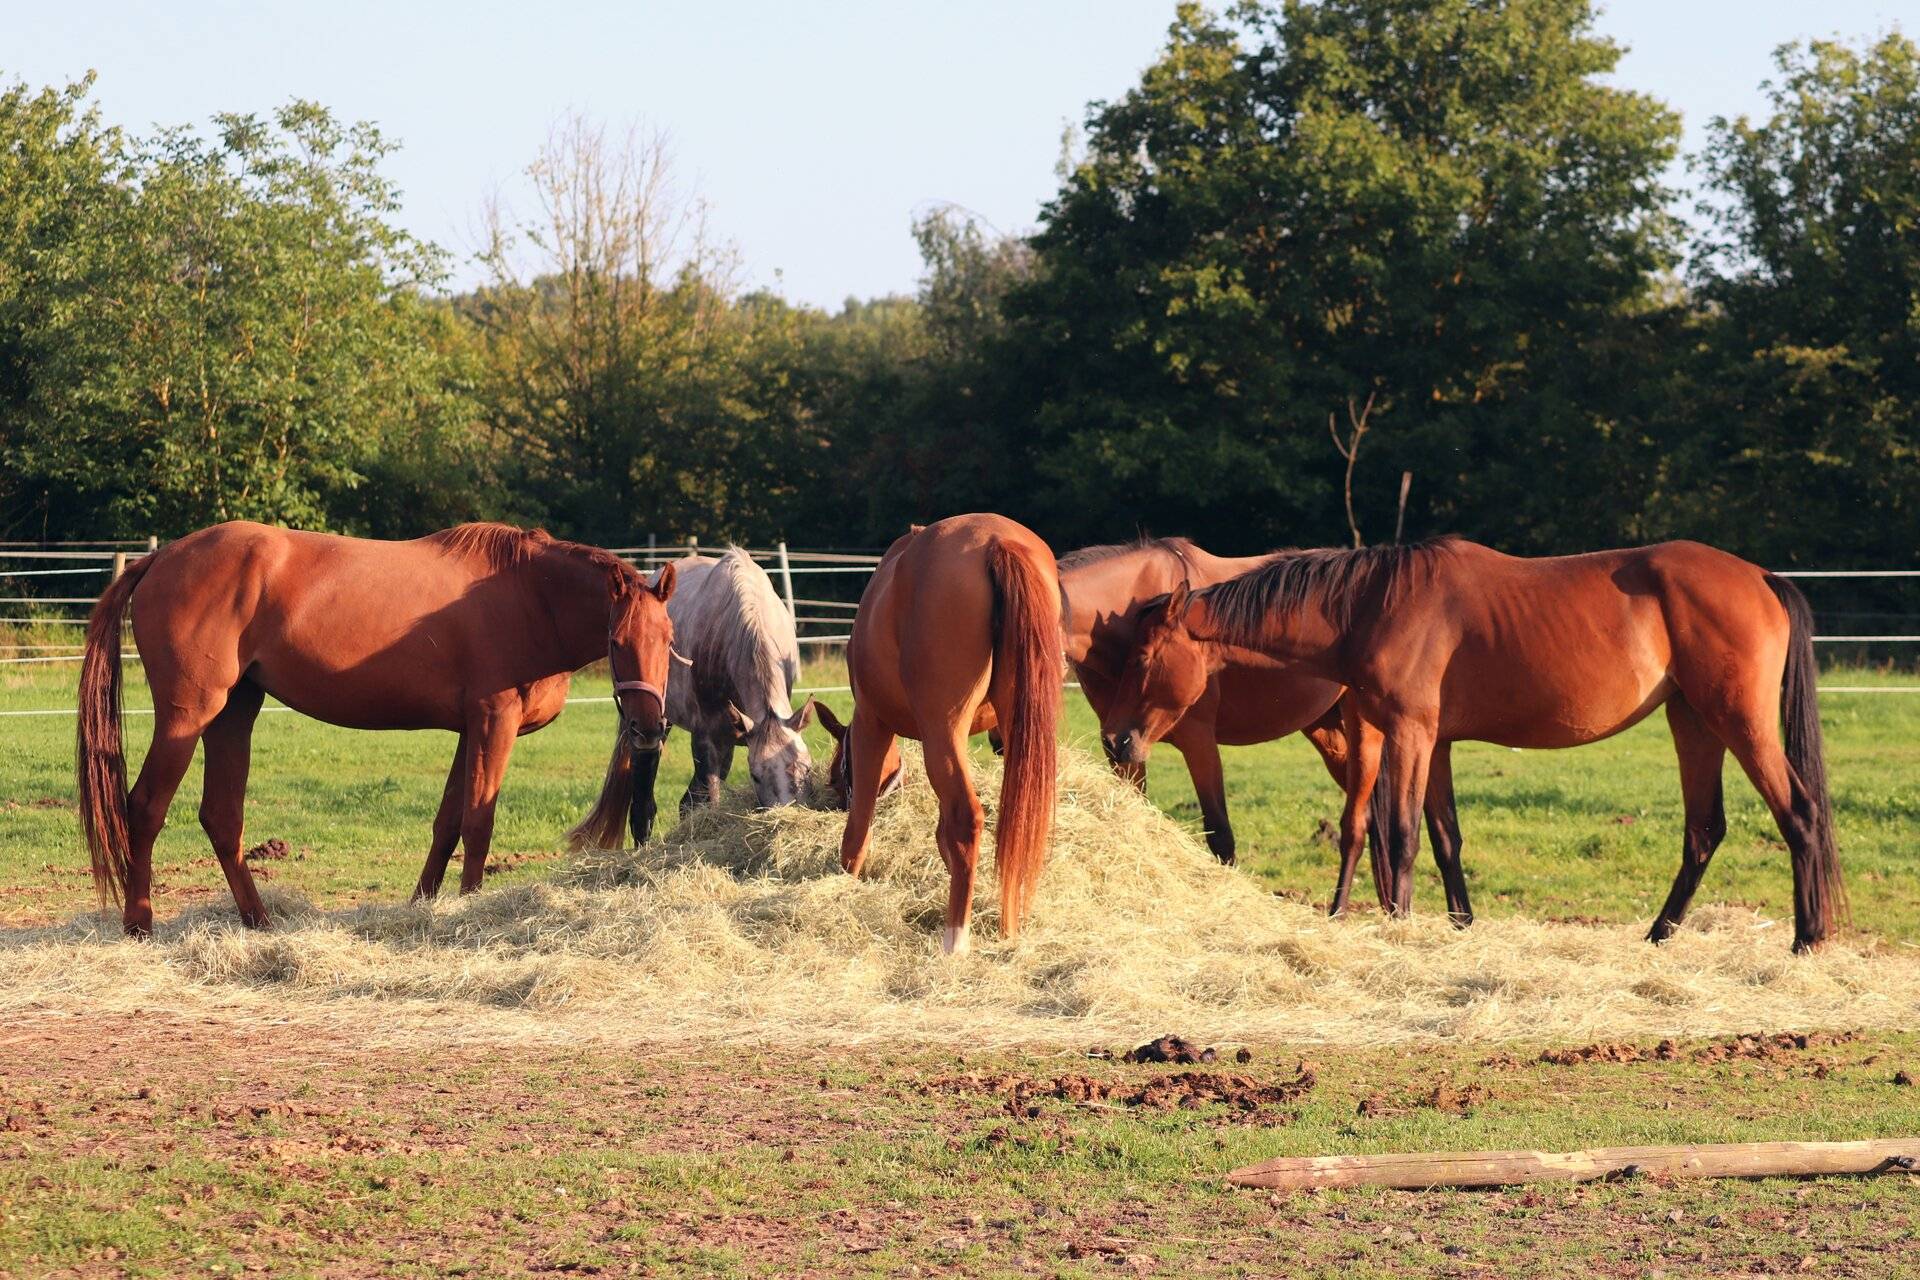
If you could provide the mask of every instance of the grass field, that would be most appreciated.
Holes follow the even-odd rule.
[[[1769,1040],[1606,1046],[1566,1064],[1542,1063],[1537,1041],[1499,1050],[1443,1042],[1369,1049],[1253,1044],[1251,1062],[1199,1069],[1264,1085],[1311,1079],[1285,1102],[1157,1107],[1128,1095],[1183,1070],[1033,1052],[659,1045],[439,1043],[429,1051],[377,1046],[357,1026],[66,1012],[20,1016],[0,1026],[0,1275],[974,1274],[979,1275],[1623,1276],[1725,1274],[1903,1275],[1920,1244],[1920,1179],[1617,1184],[1472,1193],[1336,1192],[1281,1196],[1227,1189],[1218,1176],[1233,1165],[1281,1154],[1920,1134],[1920,1038],[1904,1030]],[[1526,754],[1465,745],[1454,760],[1471,886],[1482,914],[1643,921],[1667,889],[1680,844],[1677,782],[1660,718],[1584,752]],[[403,897],[414,879],[453,743],[447,734],[351,734],[280,711],[263,716],[256,739],[248,840],[285,839],[293,855],[261,866],[274,883],[328,905]],[[1920,696],[1832,696],[1823,704],[1840,833],[1858,927],[1894,949],[1920,945],[1920,858],[1913,853]],[[72,801],[70,717],[0,718],[0,930],[91,909]],[[1334,850],[1315,834],[1338,801],[1311,752],[1298,740],[1227,753],[1229,789],[1247,873],[1278,892],[1325,900]],[[592,802],[613,728],[610,708],[587,703],[517,746],[495,837],[496,882],[532,879],[557,860],[557,838]],[[1749,787],[1728,775],[1730,833],[1698,900],[1747,904],[1774,918],[1788,914],[1787,857]],[[183,788],[160,846],[158,913],[226,899],[196,820],[197,770]],[[72,672],[17,668],[0,682],[0,711],[68,706]],[[1191,822],[1192,792],[1175,757],[1155,756],[1150,795]],[[661,814],[670,821],[687,770],[683,735],[660,774]],[[1069,733],[1089,741],[1092,717],[1070,692]],[[1424,867],[1417,909],[1439,910],[1438,880]],[[1900,683],[1899,678],[1846,672],[1834,684]],[[132,716],[128,736],[137,762],[147,722]],[[604,681],[583,679],[576,696],[605,696]],[[821,667],[807,683],[840,684],[837,669]]]
[[[1665,719],[1658,715],[1615,739],[1573,752],[1519,752],[1473,743],[1456,747],[1454,772],[1466,845],[1463,856],[1477,912],[1555,918],[1646,921],[1664,898],[1677,866],[1682,808]],[[371,734],[333,728],[269,705],[256,733],[246,826],[250,843],[277,836],[294,848],[294,860],[268,867],[268,874],[325,904],[403,895],[417,876],[453,747],[453,736],[435,732]],[[1920,941],[1920,693],[1906,695],[1833,694],[1822,702],[1839,838],[1851,886],[1855,925],[1896,943]],[[0,756],[0,920],[42,919],[84,909],[91,901],[72,801],[72,718],[47,716],[0,719],[8,747]],[[1331,891],[1336,851],[1319,832],[1338,816],[1339,797],[1310,748],[1297,736],[1278,743],[1225,750],[1227,787],[1244,868],[1275,890],[1324,902]],[[530,876],[557,856],[558,836],[589,809],[598,789],[614,725],[610,706],[586,703],[517,745],[503,793],[490,869],[497,876]],[[1791,915],[1786,848],[1753,790],[1730,765],[1726,785],[1729,831],[1695,901],[1746,904],[1773,918]],[[158,912],[167,914],[192,897],[227,892],[197,824],[198,767],[183,785],[157,849]],[[0,711],[70,706],[73,672],[50,665],[0,677]],[[1198,809],[1178,754],[1162,747],[1149,768],[1149,793],[1156,803],[1198,828]],[[658,777],[662,821],[671,824],[690,769],[685,734],[675,734]],[[1085,701],[1068,691],[1067,734],[1086,746],[1097,728]],[[1919,687],[1911,678],[1850,671],[1829,676],[1831,684]],[[1439,879],[1423,856],[1416,911],[1441,909]],[[127,719],[131,767],[144,752],[150,722],[137,715]],[[818,664],[807,673],[807,685],[844,684],[838,664]],[[606,697],[604,679],[576,680],[575,697]],[[808,740],[823,760],[829,743],[816,725]],[[146,706],[143,687],[129,687],[128,708]],[[819,695],[845,713],[849,694]]]

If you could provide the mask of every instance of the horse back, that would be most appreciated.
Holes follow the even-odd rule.
[[[541,661],[538,611],[515,574],[502,573],[426,539],[390,542],[283,529],[247,522],[231,522],[196,532],[162,548],[134,598],[131,612],[136,642],[156,686],[224,691],[245,678],[315,718],[356,727],[462,727],[462,703],[479,691],[529,685],[557,674],[551,661]]]

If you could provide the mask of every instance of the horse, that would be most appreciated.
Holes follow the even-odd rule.
[[[1661,943],[1676,929],[1725,830],[1721,766],[1730,750],[1765,803],[1791,852],[1797,953],[1814,949],[1831,936],[1845,901],[1818,716],[1811,610],[1795,586],[1755,565],[1703,544],[1680,541],[1566,557],[1516,558],[1455,537],[1407,546],[1321,550],[1280,557],[1234,579],[1195,591],[1177,588],[1154,609],[1129,658],[1114,725],[1186,707],[1204,695],[1210,674],[1228,661],[1292,666],[1349,688],[1345,724],[1354,743],[1342,832],[1343,862],[1356,861],[1378,775],[1384,772],[1393,906],[1399,915],[1411,909],[1411,865],[1419,839],[1413,816],[1441,744],[1471,739],[1531,749],[1581,746],[1623,731],[1664,705],[1678,759],[1686,815],[1680,870],[1646,937]]]
[[[668,723],[686,726],[692,739],[693,773],[678,809],[683,817],[692,807],[717,801],[738,744],[747,746],[749,771],[760,807],[773,808],[793,803],[803,795],[813,767],[802,733],[814,713],[812,698],[795,711],[790,702],[800,663],[794,620],[767,575],[744,550],[734,546],[719,558],[691,555],[675,561],[677,589],[668,606],[677,650],[667,686]],[[623,825],[630,825],[636,844],[647,842],[656,816],[654,789],[660,754],[638,756],[624,738],[616,741],[600,805],[567,836],[573,848],[608,848],[621,838]]]
[[[941,947],[949,955],[968,951],[972,891],[983,821],[968,762],[967,738],[998,727],[1005,738],[1005,763],[995,838],[1002,936],[1016,936],[1043,864],[1052,820],[1063,663],[1061,625],[1065,609],[1052,552],[1038,536],[1009,518],[972,513],[913,528],[889,548],[863,592],[846,655],[856,709],[848,725],[821,708],[821,720],[837,743],[829,774],[835,797],[849,812],[841,843],[841,866],[857,877],[865,861],[876,800],[899,779],[898,737],[921,740],[928,779],[940,803],[936,840],[951,877]]]
[[[82,820],[100,898],[123,903],[123,927],[133,937],[152,933],[151,860],[154,842],[199,741],[207,754],[200,818],[246,926],[265,927],[270,921],[242,852],[243,811],[253,725],[266,695],[327,723],[362,729],[444,729],[460,735],[415,898],[435,896],[456,843],[466,845],[460,890],[470,894],[482,884],[498,793],[515,738],[549,724],[563,709],[571,673],[604,656],[611,666],[623,733],[638,751],[658,753],[667,731],[665,704],[675,570],[667,565],[650,587],[634,569],[605,551],[503,524],[468,524],[409,541],[375,541],[232,522],[195,532],[128,565],[96,603],[88,625],[78,694],[77,777]],[[120,711],[122,620],[128,613],[156,708],[152,744],[130,795],[127,786]]]
[[[1174,713],[1145,715],[1138,728],[1102,735],[1102,745],[1116,772],[1144,788],[1147,759],[1154,744],[1164,740],[1180,751],[1187,764],[1200,806],[1207,845],[1222,863],[1234,865],[1237,847],[1227,810],[1219,745],[1251,745],[1301,732],[1314,747],[1334,781],[1344,789],[1347,781],[1347,747],[1339,703],[1344,687],[1293,668],[1239,664],[1228,658],[1209,677],[1206,690],[1194,703]],[[1254,557],[1217,557],[1184,538],[1143,538],[1135,542],[1089,547],[1068,554],[1059,561],[1060,580],[1073,606],[1066,630],[1066,652],[1086,699],[1104,725],[1141,623],[1142,605],[1182,584],[1205,587],[1260,567],[1282,551]],[[1461,839],[1449,775],[1437,766],[1426,797],[1426,819],[1446,891],[1450,917],[1463,926],[1473,918],[1459,856]],[[1350,871],[1337,883],[1329,914],[1345,911],[1351,885]],[[1386,907],[1386,876],[1376,875],[1376,887]]]

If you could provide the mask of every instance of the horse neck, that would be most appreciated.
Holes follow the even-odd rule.
[[[1193,588],[1200,588],[1224,581],[1261,567],[1271,558],[1270,554],[1240,557],[1221,557],[1189,544],[1185,549],[1188,580]]]
[[[1208,647],[1217,664],[1266,669],[1284,668],[1343,682],[1343,633],[1317,604],[1307,604],[1277,619],[1270,613],[1256,636],[1225,636],[1204,595],[1196,596],[1188,610],[1185,626],[1192,637]]]
[[[769,712],[783,719],[791,715],[790,670],[798,666],[797,644],[790,642],[791,627],[780,627],[787,615],[785,603],[774,593],[770,583],[752,571],[751,563],[731,568],[723,564],[708,572],[700,583],[701,592],[687,621],[700,637],[688,636],[687,643],[699,661],[702,652],[717,655],[724,665],[738,706],[756,721]]]
[[[573,671],[607,655],[611,604],[606,569],[583,555],[563,547],[549,547],[522,569],[530,578],[553,625],[560,652],[558,656]]]
[[[1160,546],[1149,544],[1061,572],[1059,577],[1069,605],[1069,615],[1065,620],[1066,656],[1075,663],[1085,662],[1093,646],[1095,626],[1127,612],[1138,602],[1169,592],[1193,574],[1192,565]],[[1192,579],[1193,586],[1207,585],[1219,578]]]

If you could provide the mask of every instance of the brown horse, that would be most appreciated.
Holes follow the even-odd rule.
[[[967,753],[967,737],[999,726],[1006,740],[1005,766],[995,838],[1003,936],[1017,933],[1043,863],[1052,817],[1062,676],[1062,599],[1052,552],[1036,534],[1002,516],[975,513],[916,527],[890,547],[863,593],[846,656],[856,708],[847,727],[822,708],[820,719],[837,740],[830,776],[848,815],[840,852],[843,867],[858,876],[866,856],[875,802],[898,778],[898,736],[923,742],[926,771],[940,806],[936,840],[951,877],[942,946],[948,954],[966,951],[973,882],[982,827],[982,810],[973,786]]]
[[[1210,673],[1232,653],[1239,661],[1294,665],[1350,688],[1346,725],[1354,741],[1342,858],[1356,861],[1384,744],[1390,859],[1396,911],[1408,911],[1418,833],[1414,818],[1438,745],[1463,739],[1528,748],[1570,747],[1604,739],[1665,706],[1678,753],[1686,815],[1681,871],[1648,936],[1663,941],[1676,928],[1725,829],[1721,777],[1724,752],[1731,750],[1768,807],[1790,849],[1795,892],[1795,951],[1810,949],[1829,937],[1845,897],[1825,776],[1808,605],[1793,585],[1722,551],[1684,541],[1570,557],[1520,559],[1451,537],[1415,546],[1319,551],[1279,557],[1257,570],[1199,592],[1175,591],[1140,637],[1123,683],[1124,717],[1139,719],[1143,702],[1177,709],[1202,697]]]
[[[1237,849],[1227,810],[1219,746],[1260,744],[1300,731],[1316,749],[1333,779],[1344,789],[1347,782],[1347,746],[1339,704],[1343,686],[1292,667],[1238,663],[1227,653],[1199,698],[1182,709],[1145,707],[1137,725],[1102,734],[1103,746],[1117,773],[1144,787],[1146,763],[1152,746],[1163,739],[1182,753],[1195,787],[1208,846],[1223,863],[1234,864]],[[1066,651],[1086,698],[1105,728],[1109,710],[1118,706],[1118,684],[1135,645],[1146,601],[1164,598],[1179,585],[1208,586],[1262,566],[1275,555],[1229,558],[1212,555],[1185,538],[1163,538],[1081,549],[1060,559],[1060,579],[1073,606],[1066,630]],[[1450,916],[1460,924],[1471,923],[1472,914],[1459,856],[1461,840],[1449,777],[1437,767],[1426,797],[1426,819],[1446,891]],[[1338,882],[1330,910],[1337,915],[1346,908],[1352,879],[1350,870]],[[1376,874],[1376,889],[1387,908],[1388,877]]]
[[[1456,538],[1418,545],[1294,554],[1200,592],[1175,589],[1129,659],[1118,718],[1140,718],[1140,704],[1182,707],[1204,694],[1209,673],[1229,651],[1251,662],[1289,662],[1348,685],[1347,731],[1357,740],[1342,831],[1342,859],[1356,862],[1383,753],[1394,905],[1403,914],[1411,907],[1411,866],[1420,838],[1412,816],[1438,746],[1465,739],[1522,748],[1577,747],[1623,731],[1664,704],[1678,755],[1687,822],[1679,874],[1647,937],[1657,943],[1673,933],[1726,829],[1719,770],[1729,749],[1773,815],[1793,859],[1793,949],[1808,950],[1829,937],[1845,899],[1820,739],[1811,612],[1797,588],[1754,565],[1698,543],[1670,543],[1590,555],[1522,560]]]
[[[263,927],[269,920],[240,849],[253,722],[267,694],[316,719],[359,729],[446,729],[461,735],[415,896],[434,896],[456,843],[465,842],[461,892],[481,886],[496,800],[514,739],[549,723],[562,711],[571,672],[603,656],[610,661],[624,730],[642,750],[658,751],[666,732],[664,699],[672,632],[664,603],[674,590],[671,565],[650,588],[634,569],[604,551],[501,525],[467,525],[407,542],[361,540],[234,522],[199,531],[137,561],[103,594],[91,615],[80,682],[77,763],[80,806],[98,890],[123,901],[126,932],[144,936],[152,930],[151,859],[154,842],[198,741],[207,751],[200,817],[246,925]],[[120,717],[120,630],[128,608],[155,705],[154,740],[129,796]]]

